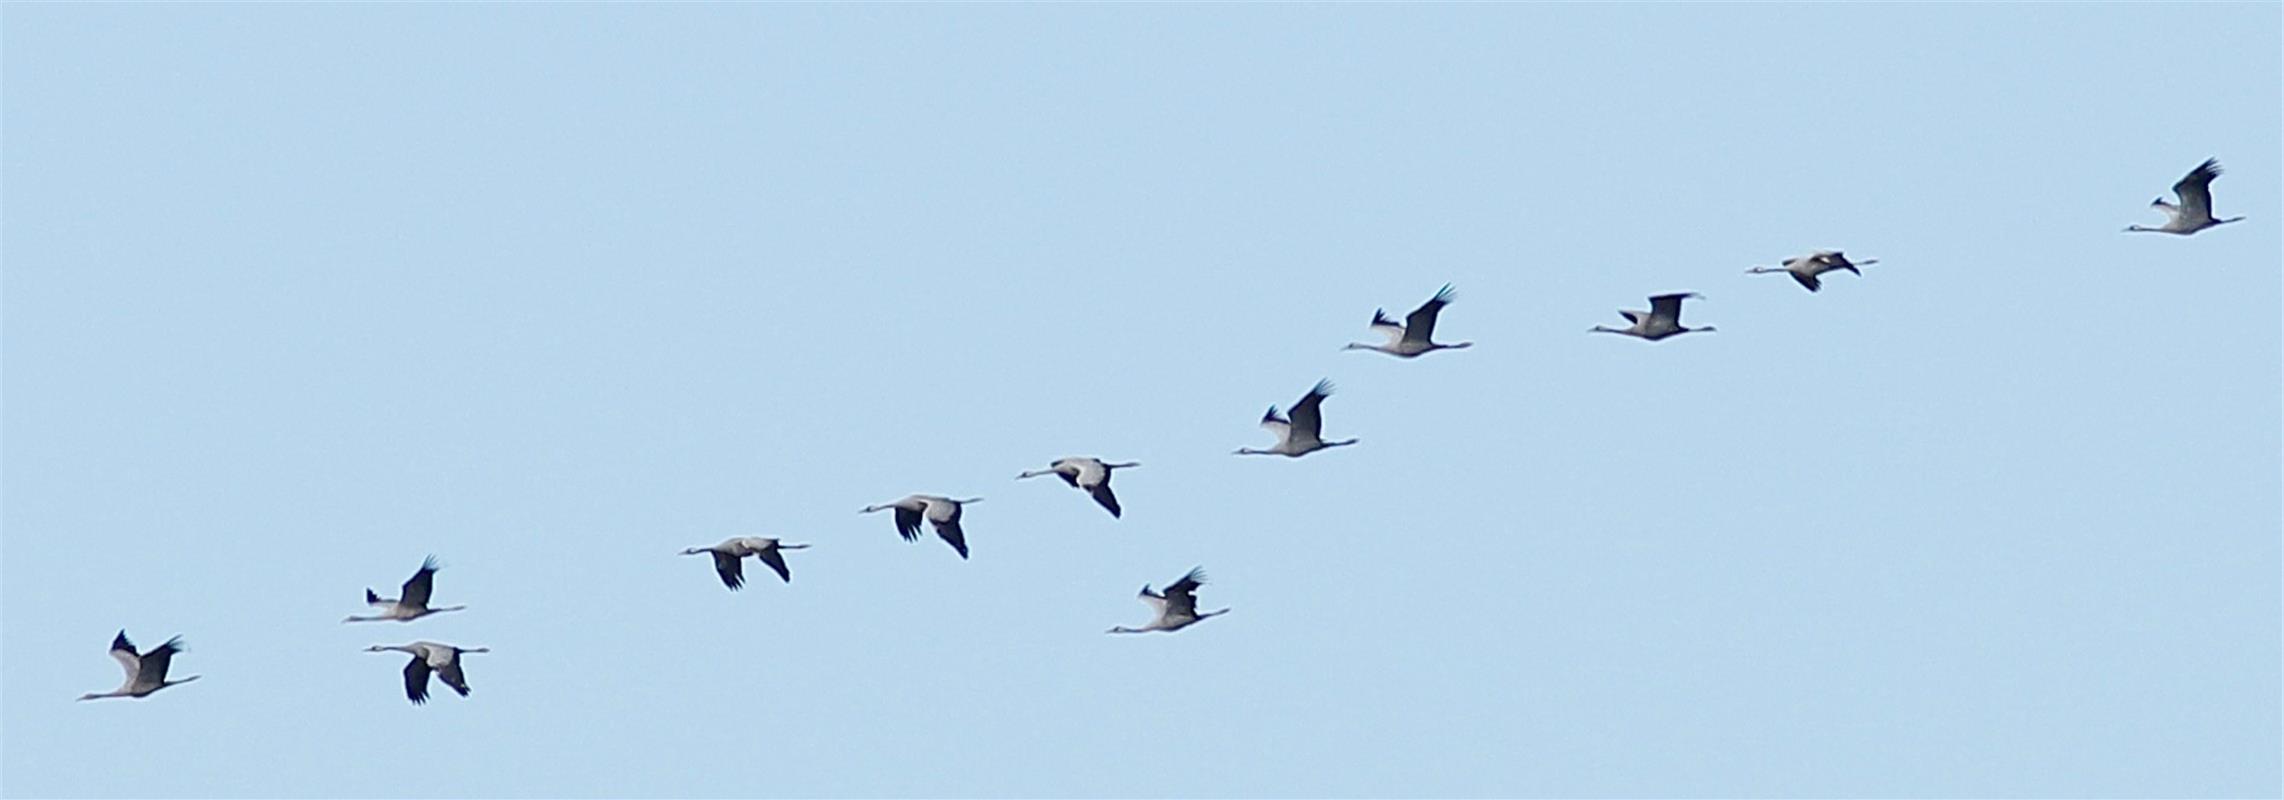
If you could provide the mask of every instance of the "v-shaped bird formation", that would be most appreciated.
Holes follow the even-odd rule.
[[[1282,412],[1272,404],[1258,422],[1276,438],[1269,448],[1236,448],[1235,455],[1272,455],[1292,459],[1359,443],[1357,438],[1325,439],[1324,403],[1335,391],[1330,379],[1322,379]],[[1380,344],[1349,342],[1342,350],[1369,350],[1408,360],[1434,352],[1470,348],[1473,341],[1440,342],[1434,339],[1441,314],[1455,302],[1454,287],[1447,283],[1400,321],[1376,308],[1368,328],[1382,337]],[[917,542],[926,526],[964,561],[971,556],[963,512],[982,497],[958,499],[943,495],[911,494],[891,502],[865,506],[860,514],[891,511],[896,532],[906,542]],[[402,671],[404,696],[416,706],[427,702],[433,677],[464,698],[471,694],[462,658],[490,650],[419,640],[399,645],[370,645],[368,652],[399,652],[410,656]],[[124,682],[114,691],[84,694],[78,699],[145,698],[160,690],[198,680],[199,676],[168,678],[173,657],[185,651],[179,636],[140,653],[121,629],[111,644],[110,653],[124,671]],[[2217,160],[2207,159],[2172,186],[2177,203],[2158,198],[2151,204],[2169,217],[2162,226],[2127,226],[2127,232],[2155,232],[2186,236],[2245,217],[2214,218],[2211,185],[2222,172]],[[758,536],[736,536],[712,545],[685,548],[681,555],[708,555],[715,575],[728,590],[739,591],[745,586],[744,559],[752,556],[789,585],[793,577],[785,552],[811,547]],[[432,606],[440,564],[430,555],[391,598],[366,587],[363,600],[373,613],[347,616],[342,622],[412,622],[468,608],[464,605]],[[1179,631],[1231,610],[1199,611],[1196,593],[1207,581],[1202,568],[1194,568],[1156,592],[1146,582],[1138,596],[1155,611],[1155,617],[1140,627],[1115,626],[1106,632],[1119,634]],[[1110,484],[1115,473],[1141,466],[1138,462],[1112,462],[1088,455],[1054,459],[1046,469],[1020,471],[1018,481],[1052,475],[1085,495],[1117,521],[1126,510]],[[1689,333],[1715,332],[1715,326],[1689,327],[1681,323],[1684,301],[1703,298],[1693,291],[1650,295],[1648,310],[1620,310],[1628,327],[1593,326],[1589,332],[1618,334],[1655,342]],[[1825,277],[1840,271],[1862,278],[1862,268],[1878,260],[1851,261],[1842,251],[1825,249],[1782,260],[1778,266],[1751,266],[1746,274],[1787,274],[1809,293],[1819,292]]]

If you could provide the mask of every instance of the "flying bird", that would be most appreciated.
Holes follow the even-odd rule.
[[[349,616],[342,622],[387,621],[406,622],[432,614],[464,610],[465,605],[434,608],[428,606],[433,588],[434,576],[439,567],[434,556],[427,556],[414,576],[402,584],[400,598],[382,598],[368,587],[365,592],[367,604],[382,609],[379,614],[371,616]]]
[[[2123,230],[2127,232],[2160,232],[2186,236],[2211,227],[2246,219],[2241,216],[2216,220],[2212,215],[2212,201],[2210,186],[2213,180],[2223,173],[2216,159],[2209,158],[2173,185],[2173,191],[2180,200],[2180,205],[2169,203],[2160,196],[2151,203],[2170,217],[2164,225],[2153,227],[2131,225]]]
[[[1137,467],[1139,463],[1107,463],[1092,457],[1067,457],[1051,462],[1049,469],[1024,471],[1017,476],[1018,480],[1053,474],[1072,487],[1085,491],[1115,518],[1121,517],[1122,509],[1109,484],[1112,470]]]
[[[488,648],[465,648],[428,641],[417,641],[404,645],[373,645],[367,648],[367,652],[399,651],[413,655],[403,671],[406,695],[413,704],[420,705],[427,701],[430,675],[436,673],[445,684],[464,697],[470,692],[461,663],[461,654],[489,652]]]
[[[170,680],[166,676],[173,656],[184,650],[180,635],[173,637],[162,644],[138,655],[135,647],[121,629],[111,645],[110,654],[124,670],[124,680],[119,688],[110,692],[84,694],[76,700],[83,701],[108,698],[143,698],[161,689],[197,680],[199,675]]]
[[[1675,293],[1650,297],[1652,309],[1647,312],[1632,310],[1620,310],[1620,314],[1634,323],[1631,327],[1623,329],[1595,326],[1589,331],[1628,335],[1651,341],[1655,341],[1689,332],[1712,332],[1716,330],[1713,326],[1690,328],[1681,326],[1679,319],[1683,300],[1702,296],[1694,293]]]
[[[785,544],[774,538],[758,537],[733,537],[713,546],[688,548],[682,551],[682,555],[711,554],[716,571],[724,585],[734,591],[742,588],[744,582],[742,566],[742,558],[753,555],[778,574],[784,582],[790,583],[789,570],[781,551],[808,548],[808,544]]]
[[[1241,448],[1233,452],[1240,455],[1278,455],[1296,458],[1322,449],[1355,444],[1357,439],[1326,441],[1321,438],[1321,404],[1333,391],[1333,385],[1327,380],[1321,380],[1292,406],[1289,419],[1281,416],[1273,404],[1262,418],[1260,425],[1280,437],[1278,443],[1270,449]]]
[[[960,522],[965,504],[981,502],[982,498],[955,499],[941,496],[914,494],[890,503],[867,506],[859,513],[869,513],[893,509],[897,532],[908,542],[917,540],[923,518],[932,525],[939,537],[952,547],[963,560],[968,558],[969,552]]]
[[[1228,613],[1228,608],[1202,613],[1197,611],[1195,592],[1207,579],[1201,568],[1193,568],[1181,578],[1167,586],[1162,594],[1154,591],[1146,583],[1137,596],[1155,609],[1158,615],[1152,622],[1140,628],[1120,626],[1109,629],[1106,633],[1173,632],[1210,617]]]
[[[1446,284],[1431,299],[1409,314],[1401,324],[1388,317],[1383,309],[1376,309],[1370,328],[1386,337],[1384,344],[1349,343],[1342,350],[1372,350],[1408,359],[1436,350],[1471,347],[1472,342],[1445,344],[1433,342],[1432,337],[1439,312],[1453,300],[1452,285]]]
[[[1822,250],[1803,256],[1784,260],[1781,267],[1753,266],[1746,274],[1787,273],[1810,292],[1817,292],[1821,287],[1820,275],[1828,272],[1845,270],[1861,277],[1860,266],[1878,263],[1878,259],[1868,259],[1861,262],[1851,262],[1840,251]]]

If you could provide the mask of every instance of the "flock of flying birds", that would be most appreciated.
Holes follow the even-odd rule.
[[[1357,439],[1324,440],[1321,405],[1334,391],[1330,381],[1320,381],[1282,414],[1272,405],[1259,423],[1278,437],[1274,446],[1265,449],[1239,448],[1234,454],[1298,457],[1326,449],[1355,444]],[[1438,315],[1454,299],[1449,284],[1400,322],[1377,310],[1369,327],[1386,338],[1381,344],[1349,343],[1343,350],[1372,350],[1407,359],[1435,351],[1467,348],[1472,342],[1440,343],[1432,339]],[[860,513],[892,511],[896,530],[907,541],[917,541],[924,522],[964,560],[970,555],[961,521],[963,507],[983,499],[914,494],[889,503],[867,506]],[[489,651],[422,640],[400,645],[372,645],[367,652],[401,652],[412,656],[403,671],[405,693],[412,704],[426,703],[432,675],[464,697],[470,693],[461,657]],[[2158,198],[2151,204],[2169,217],[2162,226],[2126,226],[2126,232],[2159,232],[2185,236],[2245,217],[2214,218],[2209,184],[2222,173],[2217,161],[2209,158],[2172,186],[2179,203]],[[174,656],[184,651],[180,635],[139,654],[123,629],[114,637],[110,652],[124,670],[125,680],[116,691],[81,695],[80,700],[145,697],[165,688],[197,680],[200,676],[171,679],[166,676]],[[1230,610],[1198,611],[1195,593],[1207,580],[1201,568],[1194,568],[1158,592],[1145,585],[1138,596],[1156,611],[1154,619],[1142,627],[1113,626],[1108,633],[1173,632]],[[734,537],[710,546],[687,548],[682,555],[709,555],[720,582],[733,591],[744,585],[743,561],[751,555],[789,583],[792,576],[783,552],[809,547],[763,537]],[[465,606],[430,607],[438,564],[432,556],[402,586],[398,597],[383,597],[368,588],[364,598],[375,614],[345,618],[343,623],[378,621],[408,622],[435,614],[463,610]],[[1053,475],[1089,496],[1116,519],[1123,511],[1109,484],[1114,471],[1140,465],[1074,456],[1054,461],[1047,469],[1021,472],[1018,480]],[[1613,333],[1657,341],[1686,333],[1715,331],[1713,326],[1690,328],[1680,324],[1682,301],[1699,296],[1691,292],[1650,296],[1650,310],[1620,310],[1631,325],[1625,328],[1594,326],[1589,332]],[[1777,267],[1753,266],[1747,274],[1784,273],[1812,293],[1821,289],[1823,275],[1841,270],[1861,277],[1859,267],[1876,263],[1874,259],[1855,262],[1834,249],[1785,260]]]

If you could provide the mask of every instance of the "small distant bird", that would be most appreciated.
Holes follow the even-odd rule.
[[[122,629],[115,637],[109,653],[123,668],[126,677],[119,688],[111,692],[82,694],[77,700],[82,701],[109,698],[143,698],[161,689],[197,680],[199,674],[169,681],[166,676],[173,656],[185,649],[179,635],[139,655]]]
[[[400,598],[382,598],[368,587],[365,592],[367,605],[383,609],[380,614],[372,616],[349,616],[342,622],[385,621],[406,622],[432,614],[464,610],[465,605],[436,608],[428,608],[433,588],[434,576],[439,567],[434,555],[425,558],[419,570],[402,585]]]
[[[1384,309],[1377,309],[1369,328],[1387,337],[1384,344],[1349,343],[1342,350],[1373,350],[1408,359],[1436,350],[1471,347],[1472,342],[1445,344],[1432,342],[1432,336],[1440,310],[1453,301],[1452,286],[1447,284],[1428,301],[1408,315],[1403,323],[1399,324],[1387,316]]]
[[[1291,407],[1290,420],[1280,416],[1276,407],[1272,405],[1262,418],[1260,424],[1279,437],[1278,443],[1270,449],[1241,448],[1233,452],[1242,455],[1278,455],[1296,458],[1322,449],[1355,444],[1357,439],[1326,441],[1321,439],[1321,404],[1333,391],[1333,385],[1327,380],[1321,380]]]
[[[2223,172],[2217,160],[2209,158],[2173,185],[2173,191],[2181,201],[2177,206],[2159,197],[2151,203],[2170,217],[2165,224],[2157,227],[2132,225],[2125,228],[2125,232],[2160,232],[2186,236],[2211,227],[2246,219],[2241,216],[2216,220],[2212,215],[2212,199],[2209,184]]]
[[[428,641],[417,641],[404,645],[371,645],[366,652],[397,651],[413,655],[403,671],[407,697],[415,705],[424,704],[428,698],[429,679],[432,672],[438,674],[445,684],[464,697],[470,692],[461,663],[461,654],[489,652],[487,648],[465,648]]]
[[[1787,273],[1810,292],[1817,292],[1821,287],[1820,274],[1843,270],[1862,276],[1858,266],[1876,264],[1879,260],[1873,259],[1852,263],[1839,251],[1823,250],[1804,256],[1784,260],[1781,267],[1753,266],[1746,274]]]
[[[775,538],[757,537],[732,537],[709,547],[694,547],[683,550],[682,555],[711,554],[717,574],[724,584],[733,591],[741,588],[743,584],[742,558],[748,555],[755,556],[778,574],[784,582],[790,583],[789,570],[781,551],[808,548],[808,544],[784,544]]]
[[[1194,593],[1207,579],[1201,568],[1194,568],[1166,588],[1162,594],[1155,592],[1146,583],[1137,597],[1157,610],[1157,616],[1152,622],[1142,628],[1113,627],[1105,633],[1173,632],[1210,617],[1228,613],[1228,608],[1202,613],[1197,611]]]
[[[933,526],[938,536],[953,548],[963,560],[968,558],[969,552],[960,522],[965,504],[981,502],[983,498],[954,499],[942,496],[914,494],[888,504],[872,505],[861,509],[860,514],[893,509],[898,532],[908,542],[917,540],[923,518]]]
[[[1085,491],[1115,518],[1121,517],[1122,509],[1109,484],[1112,470],[1137,467],[1139,463],[1107,463],[1092,457],[1067,457],[1052,462],[1049,469],[1025,471],[1017,476],[1019,480],[1046,475],[1058,476],[1072,487]]]
[[[1589,331],[1622,334],[1653,341],[1690,332],[1712,332],[1716,330],[1712,325],[1699,328],[1686,328],[1679,324],[1682,300],[1702,297],[1694,293],[1675,293],[1650,297],[1652,309],[1647,312],[1632,310],[1620,310],[1620,314],[1634,323],[1631,327],[1624,329],[1595,326]]]

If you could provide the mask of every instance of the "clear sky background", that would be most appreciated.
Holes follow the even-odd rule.
[[[9,5],[4,10],[5,329],[4,790],[8,796],[1471,795],[2274,795],[2280,783],[2280,129],[2279,4],[2047,5]],[[1229,455],[1270,441],[1254,420],[1324,376],[1337,381],[1326,432],[1363,443],[1295,461]],[[1454,282],[1440,334],[1478,346],[1410,361],[1351,351],[1376,305],[1402,313]],[[2218,209],[2250,220],[2187,238],[2119,233],[2162,218],[2145,205],[2208,155],[2223,160]],[[176,671],[206,679],[141,701],[72,702],[119,682],[105,645],[121,626],[145,646],[183,633]],[[421,638],[495,649],[467,662],[474,696],[406,704],[397,656],[359,650]],[[856,509],[914,492],[970,495],[971,562]],[[795,577],[730,593],[684,548],[739,534],[788,537]],[[342,626],[368,585],[389,594],[431,552],[445,560],[435,597],[472,610],[408,624]],[[1173,636],[1103,636],[1149,616],[1133,592],[1205,565],[1204,605],[1236,611]],[[1129,513],[1115,522],[1074,490],[1013,475],[1073,453],[1144,462],[1115,481]],[[1705,292],[1684,319],[1721,330],[1652,344],[1585,331],[1672,290]],[[1825,246],[1882,261],[1815,294],[1745,268]]]

